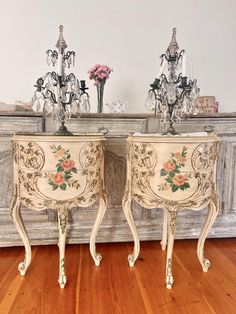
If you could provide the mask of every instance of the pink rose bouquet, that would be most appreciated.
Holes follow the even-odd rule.
[[[109,77],[109,75],[113,69],[106,65],[95,64],[88,72],[89,76],[89,79],[93,80],[96,82],[94,83],[96,86],[101,84],[105,84],[106,81]]]
[[[97,112],[100,113],[103,111],[103,98],[104,86],[106,81],[109,77],[109,75],[113,69],[106,65],[95,64],[88,72],[89,76],[89,79],[94,80],[94,84],[97,88],[98,105]]]

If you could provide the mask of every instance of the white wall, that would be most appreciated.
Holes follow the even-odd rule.
[[[29,101],[33,95],[36,79],[51,69],[46,64],[46,49],[53,49],[58,38],[58,28],[60,24],[64,24],[64,36],[69,49],[76,51],[76,65],[73,71],[80,79],[88,79],[87,70],[96,63],[106,64],[115,69],[105,87],[105,102],[111,102],[118,96],[123,100],[128,100],[130,104],[129,112],[145,112],[144,104],[149,84],[154,80],[159,68],[160,56],[166,49],[171,37],[172,27],[177,27],[177,39],[180,48],[184,48],[192,60],[194,69],[194,77],[198,79],[198,84],[201,89],[201,95],[215,95],[220,103],[220,111],[224,112],[235,111],[235,99],[236,47],[236,0],[171,0],[167,1],[153,0],[140,1],[136,0],[93,0],[39,0],[1,0],[0,7],[0,62],[1,66],[0,85],[0,102],[13,103],[17,100]],[[92,110],[96,111],[96,91],[92,81],[87,81],[90,88],[90,94],[92,102]]]

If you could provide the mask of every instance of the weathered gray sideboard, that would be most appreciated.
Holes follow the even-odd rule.
[[[167,126],[158,119],[149,114],[85,114],[77,119],[72,119],[67,122],[68,129],[75,133],[82,132],[95,132],[100,131],[106,133],[107,140],[105,150],[105,182],[108,198],[108,208],[97,237],[99,242],[111,242],[126,241],[133,240],[121,207],[126,177],[126,154],[125,139],[130,132],[163,132]],[[218,133],[221,138],[220,154],[217,179],[220,202],[220,213],[210,233],[209,237],[229,237],[236,236],[236,113],[224,114],[218,114],[193,116],[186,120],[176,124],[177,131],[184,132],[204,131],[206,127]],[[0,246],[6,246],[23,245],[11,220],[9,212],[9,203],[11,198],[13,177],[10,140],[13,132],[39,132],[43,131],[50,132],[55,130],[55,122],[50,118],[46,118],[32,112],[0,112],[0,239]],[[58,242],[57,216],[54,211],[48,210],[38,212],[22,209],[22,215],[32,244],[53,244]],[[75,208],[69,212],[68,236],[67,243],[89,243],[89,238],[96,215],[96,205],[90,208]],[[161,239],[163,214],[161,209],[146,210],[133,202],[133,214],[136,222],[140,240],[148,240]],[[198,212],[189,212],[187,216],[183,210],[178,217],[176,238],[197,238],[206,215],[206,210]]]

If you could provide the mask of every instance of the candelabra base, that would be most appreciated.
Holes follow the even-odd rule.
[[[167,130],[166,132],[162,133],[162,135],[169,135],[167,134],[174,135],[180,135],[180,133],[176,132],[175,127],[174,129],[173,125],[170,125]]]
[[[64,123],[63,121],[60,127],[53,135],[62,136],[74,136],[72,135],[74,134],[69,131],[68,130],[64,124]]]

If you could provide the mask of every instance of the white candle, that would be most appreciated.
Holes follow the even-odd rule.
[[[162,62],[162,64],[158,73],[157,78],[161,78],[160,77],[163,73],[164,72],[167,65],[167,60],[164,58]]]
[[[186,64],[186,53],[183,53],[182,60],[182,77],[187,77]]]
[[[63,59],[62,61],[63,57],[62,54],[59,53],[58,56],[58,75],[61,76],[62,76],[62,71],[63,63]]]
[[[193,78],[193,65],[191,60],[190,59],[189,66],[189,79],[192,80]]]

